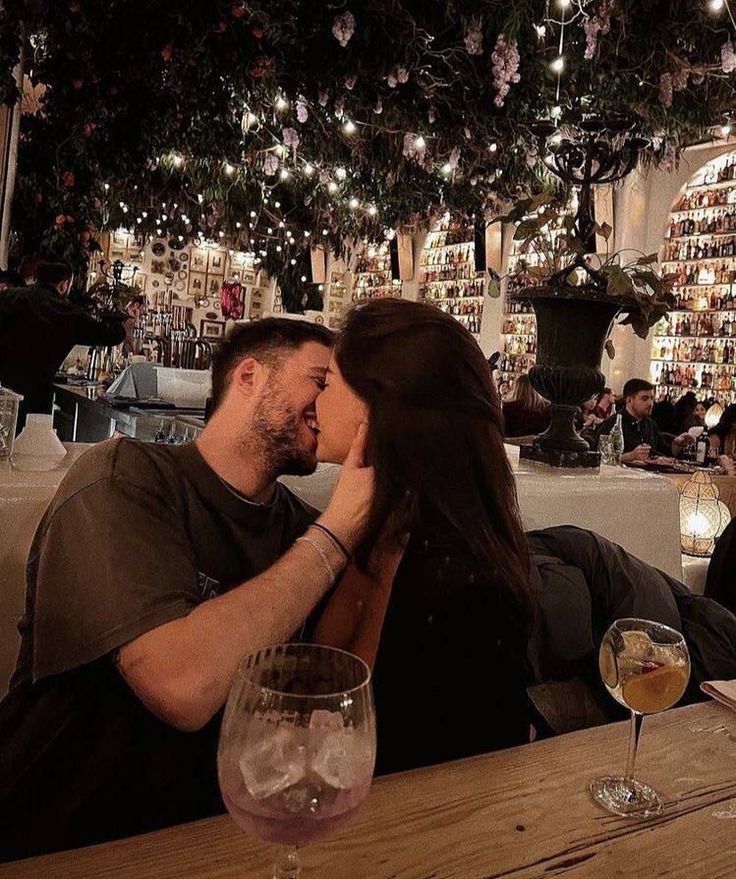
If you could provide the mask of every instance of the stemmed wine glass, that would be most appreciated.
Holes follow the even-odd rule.
[[[631,722],[629,750],[625,775],[604,777],[593,781],[589,788],[596,802],[612,813],[627,817],[648,818],[661,814],[663,805],[660,795],[648,785],[633,778],[643,716],[670,708],[679,701],[686,689],[690,674],[690,659],[687,646],[682,635],[668,626],[643,619],[628,618],[616,621],[609,628],[601,644],[599,655],[599,666],[602,679],[609,692],[618,702],[631,711]]]
[[[368,794],[375,764],[376,744],[375,718],[369,668],[361,659],[347,652],[324,646],[305,644],[286,644],[267,647],[245,657],[238,668],[227,702],[218,746],[218,776],[224,803],[236,823],[265,840],[286,846],[274,869],[273,879],[296,879],[301,874],[297,847],[332,832],[349,819]]]

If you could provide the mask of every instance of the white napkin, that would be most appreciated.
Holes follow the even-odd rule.
[[[732,710],[736,711],[736,679],[729,681],[708,681],[701,683],[700,688],[703,692],[730,708]]]

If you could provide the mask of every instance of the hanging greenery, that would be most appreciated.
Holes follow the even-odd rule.
[[[43,249],[82,260],[98,229],[126,226],[145,236],[227,238],[285,268],[304,245],[318,241],[339,249],[346,236],[380,238],[386,228],[413,225],[446,208],[467,217],[495,210],[510,197],[550,185],[539,121],[569,132],[591,115],[622,119],[648,142],[644,159],[672,165],[684,146],[711,136],[713,126],[727,124],[734,101],[734,34],[726,7],[718,16],[704,0],[517,0],[442,0],[355,0],[320,3],[303,0],[16,0],[0,8],[0,99],[11,105],[19,97],[12,73],[24,46],[28,113],[24,115],[13,223],[21,256]]]

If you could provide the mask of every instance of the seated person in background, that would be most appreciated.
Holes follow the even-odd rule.
[[[736,404],[729,404],[724,411],[717,425],[709,430],[709,439],[712,455],[721,455],[734,460],[736,457]]]
[[[682,433],[669,442],[661,436],[659,427],[651,416],[654,399],[654,385],[642,379],[635,378],[627,381],[623,389],[624,407],[622,411],[622,424],[624,440],[624,452],[621,459],[623,463],[643,461],[654,455],[675,456],[680,454],[685,446],[694,443],[694,438],[686,433]],[[599,425],[597,435],[610,434],[616,420],[616,416],[611,416]]]
[[[551,408],[548,402],[543,399],[532,386],[528,374],[523,374],[517,377],[512,397],[503,402],[502,411],[505,437],[518,437],[535,435],[547,429],[551,421]]]
[[[706,409],[704,403],[697,401],[692,414],[685,422],[684,426],[684,430],[688,430],[693,427],[705,427],[705,420]]]
[[[593,409],[593,413],[597,419],[604,420],[614,413],[615,403],[615,396],[610,388],[606,387],[600,394],[597,399]]]
[[[313,634],[315,640],[355,652],[373,666],[378,735],[378,773],[397,771],[485,752],[529,740],[526,687],[531,677],[528,655],[539,675],[588,673],[603,690],[597,670],[597,642],[617,616],[641,615],[679,627],[690,617],[687,589],[594,533],[571,527],[541,530],[530,535],[533,553],[522,532],[513,476],[502,442],[499,405],[484,358],[469,333],[450,316],[425,304],[389,299],[372,301],[350,313],[330,361],[325,391],[317,398],[320,460],[340,463],[345,458],[361,421],[368,421],[367,457],[375,467],[376,491],[365,534],[352,565],[329,600]],[[719,665],[710,638],[698,642],[693,678],[715,673],[736,675],[736,620],[725,611],[716,621],[732,644]],[[470,716],[480,697],[492,712],[481,720]],[[713,604],[697,595],[699,608]]]
[[[694,413],[697,403],[697,397],[693,391],[688,391],[675,402],[674,406],[675,424],[673,433],[677,434],[688,429],[688,424]]]
[[[323,384],[333,335],[325,327],[301,321],[268,319],[236,327],[220,347],[212,367],[213,413],[197,442],[178,446],[146,444],[126,438],[97,444],[69,470],[35,535],[28,562],[26,615],[21,625],[22,644],[10,692],[0,705],[0,860],[85,845],[211,815],[224,810],[217,786],[216,754],[220,715],[237,665],[245,653],[292,637],[347,563],[344,553],[358,544],[372,491],[372,471],[360,464],[362,437],[358,437],[327,509],[319,519],[323,529],[309,527],[318,514],[275,480],[281,473],[306,474],[315,470],[314,401]]]
[[[681,432],[677,428],[677,419],[674,404],[668,399],[664,399],[654,403],[652,410],[652,417],[660,431],[672,437]]]
[[[353,650],[374,666],[374,690],[378,723],[378,773],[385,773],[453,759],[529,741],[526,689],[528,670],[526,654],[532,616],[528,577],[528,557],[516,499],[514,478],[503,445],[501,409],[485,358],[470,333],[453,318],[430,305],[402,300],[374,300],[350,312],[330,362],[324,391],[318,398],[319,460],[340,463],[345,459],[360,422],[368,420],[367,455],[375,467],[376,492],[365,534],[352,567],[333,596],[314,634],[318,641]],[[486,719],[461,720],[478,703],[479,693],[487,694],[492,714]]]

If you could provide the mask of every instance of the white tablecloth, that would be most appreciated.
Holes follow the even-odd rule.
[[[682,581],[678,494],[675,485],[665,477],[632,469],[603,466],[600,471],[564,470],[527,462],[519,462],[517,446],[505,446],[516,478],[519,505],[525,530],[567,524],[577,525],[594,531],[624,547],[627,551]],[[305,477],[282,477],[281,481],[307,502],[322,511],[328,502],[340,468],[335,465],[321,465],[313,476]]]

